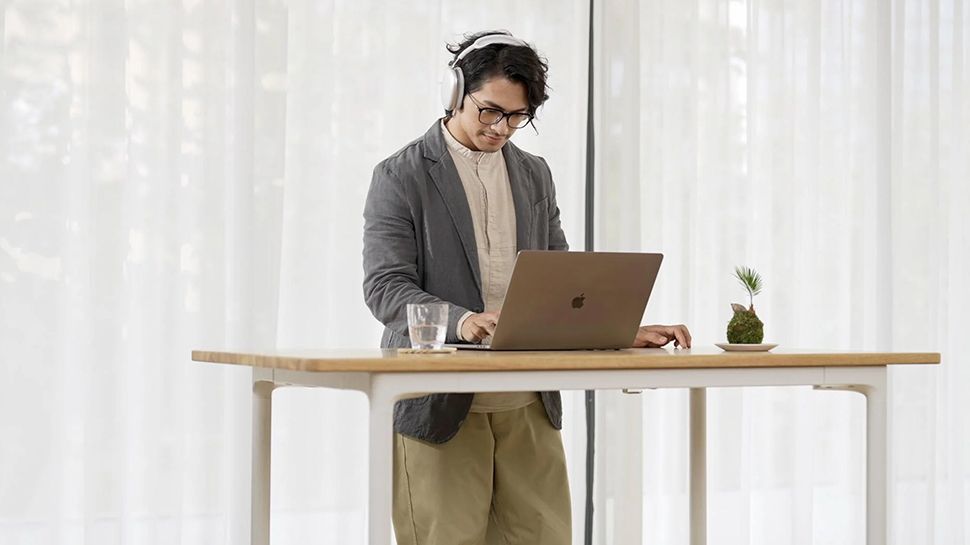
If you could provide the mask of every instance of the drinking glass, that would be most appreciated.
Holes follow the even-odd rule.
[[[407,304],[407,315],[411,347],[415,349],[441,349],[445,340],[448,321],[448,305],[443,303],[426,303],[424,304]]]

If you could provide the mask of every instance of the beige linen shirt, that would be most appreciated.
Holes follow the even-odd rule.
[[[500,311],[508,288],[517,251],[515,209],[507,170],[502,150],[491,153],[474,151],[466,147],[454,138],[442,122],[442,130],[450,154],[455,164],[469,204],[475,236],[480,272],[482,293],[486,312]],[[538,394],[534,392],[496,393],[476,393],[471,408],[471,412],[495,412],[520,408],[538,399]],[[457,333],[461,339],[461,327],[471,312],[459,319]]]

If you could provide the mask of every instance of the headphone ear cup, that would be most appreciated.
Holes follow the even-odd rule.
[[[463,75],[460,68],[448,68],[442,78],[440,91],[442,104],[446,112],[450,113],[456,109],[463,95],[464,89]]]
[[[455,67],[454,71],[456,83],[455,84],[455,92],[451,111],[457,110],[461,105],[464,95],[465,90],[463,73],[460,67]]]
[[[453,107],[456,79],[453,69],[450,67],[443,71],[439,82],[440,86],[440,98],[442,106],[446,112],[450,112]]]

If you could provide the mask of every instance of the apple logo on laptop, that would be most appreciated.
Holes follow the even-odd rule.
[[[584,293],[579,296],[572,299],[571,305],[573,309],[580,309],[584,306],[584,302],[585,298]]]

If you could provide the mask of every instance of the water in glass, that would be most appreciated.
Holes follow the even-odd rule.
[[[415,325],[409,326],[409,332],[412,348],[425,349],[434,349],[441,348],[444,344],[446,333],[446,325],[433,324],[431,325]]]

